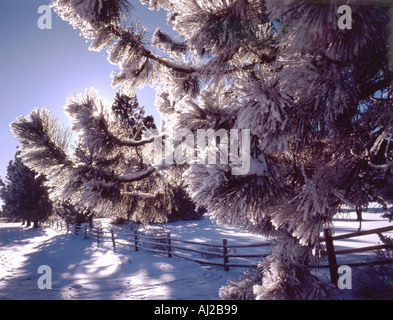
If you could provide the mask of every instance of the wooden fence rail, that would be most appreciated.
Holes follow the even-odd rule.
[[[385,249],[393,249],[393,245],[379,245],[369,246],[358,248],[347,249],[339,250],[335,250],[334,243],[335,240],[341,240],[373,234],[379,234],[384,232],[393,231],[393,226],[387,226],[389,227],[384,227],[340,235],[336,236],[332,236],[331,229],[324,229],[324,237],[321,238],[321,241],[325,241],[328,260],[328,265],[314,266],[317,268],[329,268],[330,272],[331,283],[336,285],[338,280],[338,266],[337,262],[336,255],[345,254],[373,251]],[[385,260],[377,260],[365,262],[352,263],[348,263],[342,264],[351,267],[356,267],[365,266],[369,264],[380,265],[385,264],[389,264],[393,263],[393,259],[387,259]]]
[[[120,245],[132,246],[136,252],[142,249],[151,252],[165,254],[170,258],[173,256],[202,264],[220,266],[224,268],[228,272],[230,267],[257,267],[257,263],[253,264],[245,263],[229,263],[229,258],[235,259],[252,258],[260,258],[268,256],[267,252],[240,254],[230,253],[230,250],[236,249],[259,248],[270,246],[270,243],[261,243],[246,245],[228,245],[227,239],[223,239],[221,244],[210,244],[180,239],[173,237],[170,233],[160,236],[153,236],[135,231],[131,233],[108,231],[100,230],[96,228],[92,228],[87,226],[80,227],[75,225],[72,228],[75,234],[84,234],[84,238],[90,238],[96,240],[97,244],[104,243],[111,243],[113,247]],[[217,258],[223,262],[210,261],[185,255],[184,252],[196,253],[211,259]],[[206,250],[200,249],[199,246],[208,248]],[[61,230],[61,226],[57,224],[56,228]],[[183,245],[192,245],[192,247],[187,247]]]
[[[213,244],[190,241],[172,237],[170,233],[160,236],[153,236],[141,233],[137,231],[130,233],[110,231],[106,231],[86,226],[69,225],[62,221],[47,221],[46,225],[61,231],[71,232],[72,229],[76,235],[83,233],[84,238],[90,238],[96,240],[97,244],[108,242],[112,243],[113,248],[117,245],[126,245],[134,248],[135,252],[141,249],[153,252],[167,255],[169,258],[173,256],[202,264],[220,266],[227,271],[232,267],[254,268],[258,267],[257,263],[253,264],[239,263],[229,263],[229,258],[235,259],[244,258],[262,258],[268,256],[268,252],[242,254],[230,253],[230,250],[237,249],[258,248],[269,247],[271,244],[267,242],[247,245],[228,245],[227,239],[222,239],[222,244]],[[338,265],[336,257],[338,255],[371,251],[393,248],[393,245],[377,245],[351,249],[335,250],[334,241],[391,231],[393,231],[393,226],[386,227],[333,236],[330,229],[325,229],[320,240],[325,242],[326,251],[322,254],[327,256],[328,264],[311,265],[308,267],[317,269],[324,268],[329,268],[331,281],[333,284],[337,284],[338,278]],[[388,260],[349,263],[344,264],[350,267],[354,267],[365,266],[371,263],[377,265],[393,263],[393,259],[386,259]],[[212,258],[219,258],[223,262],[211,261],[204,259],[198,259],[184,255],[184,251],[195,253]],[[185,247],[184,245],[198,246],[198,248],[192,247]],[[200,249],[201,246],[207,248],[207,250]]]

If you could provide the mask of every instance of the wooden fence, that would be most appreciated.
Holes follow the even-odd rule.
[[[172,237],[170,233],[166,233],[165,235],[153,236],[141,233],[137,231],[130,233],[125,233],[110,231],[105,231],[85,226],[83,227],[75,227],[75,234],[82,232],[85,238],[91,238],[96,239],[97,243],[110,242],[114,248],[117,245],[127,245],[133,247],[136,252],[140,249],[167,255],[169,259],[173,256],[202,264],[219,266],[223,267],[225,271],[229,271],[229,267],[243,267],[256,268],[258,264],[249,264],[229,263],[229,258],[235,259],[242,258],[261,258],[267,256],[269,253],[239,254],[230,252],[230,250],[244,248],[249,248],[268,247],[271,243],[262,243],[247,245],[228,245],[227,239],[222,239],[222,243],[218,244],[210,244],[184,240]],[[214,262],[202,259],[191,258],[183,253],[188,252],[197,253],[203,256],[211,258],[218,258],[223,262]],[[201,250],[199,246],[207,248],[206,250]],[[193,247],[186,247],[185,244]]]
[[[393,226],[388,226],[390,227],[385,227],[350,233],[334,236],[332,236],[331,229],[324,229],[324,235],[321,239],[321,241],[324,241],[326,245],[326,253],[328,260],[328,265],[323,265],[313,266],[311,267],[318,268],[329,268],[331,281],[333,284],[337,284],[338,278],[338,265],[336,256],[339,255],[354,253],[367,252],[385,249],[393,249],[393,245],[378,245],[355,248],[348,249],[336,250],[334,244],[334,240],[341,240],[353,238],[373,234],[377,234],[393,230]],[[379,265],[384,264],[393,264],[393,259],[387,259],[378,261],[376,260],[364,262],[350,263],[341,263],[344,265],[351,267],[356,267],[365,266],[369,264]]]
[[[83,226],[70,225],[62,221],[49,221],[45,224],[60,231],[71,232],[77,235],[83,235],[85,239],[89,238],[95,240],[97,244],[110,243],[113,247],[120,246],[128,246],[134,249],[134,251],[144,250],[156,253],[165,254],[170,258],[173,256],[202,264],[219,266],[223,267],[225,271],[229,271],[231,267],[258,268],[257,260],[270,254],[264,250],[264,252],[256,253],[237,254],[237,250],[255,248],[269,247],[271,244],[267,242],[244,245],[228,244],[228,239],[222,239],[219,244],[213,244],[184,240],[174,237],[169,233],[153,236],[136,231],[132,232],[127,232],[107,231],[96,228],[87,227],[87,225]],[[247,259],[250,258],[256,258],[255,264],[247,262],[239,263],[238,259]],[[201,258],[187,256],[184,252],[190,252],[199,254]]]
[[[135,231],[131,233],[126,233],[111,231],[106,231],[86,226],[81,227],[67,224],[61,221],[49,221],[45,224],[57,229],[77,234],[83,234],[85,238],[89,238],[93,239],[98,243],[110,242],[114,248],[118,245],[126,245],[132,247],[136,252],[140,249],[167,255],[169,258],[173,256],[192,261],[202,264],[220,266],[227,271],[232,267],[257,268],[258,264],[234,263],[230,263],[229,258],[233,259],[248,258],[261,258],[270,255],[267,252],[240,254],[231,251],[242,249],[269,247],[271,244],[267,242],[247,245],[228,245],[227,239],[222,239],[222,243],[218,244],[211,244],[184,240],[172,237],[170,233],[158,236],[152,236]],[[336,256],[345,254],[375,251],[389,248],[393,249],[393,245],[377,245],[351,249],[335,250],[334,241],[391,231],[393,230],[393,226],[369,230],[351,233],[336,236],[332,236],[331,229],[325,229],[321,241],[325,242],[325,251],[321,254],[327,257],[328,264],[310,265],[309,267],[314,269],[329,268],[331,280],[332,284],[337,284],[338,278],[338,266]],[[376,265],[393,263],[393,259],[388,260],[348,263],[341,264],[351,267],[365,266],[370,263]],[[184,255],[185,251],[197,253],[203,256],[219,258],[221,262],[214,261],[214,262],[203,259],[197,259]],[[205,250],[198,248],[204,246]],[[185,245],[191,245],[186,248]]]

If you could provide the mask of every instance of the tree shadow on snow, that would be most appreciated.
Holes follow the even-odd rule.
[[[214,270],[210,267],[202,266],[195,263],[175,258],[170,258],[144,251],[134,252],[132,247],[118,247],[114,251],[110,244],[98,245],[91,239],[84,240],[83,235],[65,234],[58,234],[39,242],[34,239],[37,235],[45,235],[46,230],[41,230],[31,233],[22,231],[21,236],[14,236],[14,245],[22,246],[35,241],[34,250],[27,254],[28,258],[18,268],[12,277],[8,277],[0,286],[0,299],[49,300],[62,300],[67,299],[90,300],[135,299],[218,299],[218,288],[226,283],[228,274],[221,270]],[[38,283],[47,284],[47,277],[51,278],[51,289],[40,289]],[[38,274],[38,267],[43,266],[50,266],[51,276],[46,272]],[[198,290],[190,290],[191,285],[198,285]]]
[[[6,243],[6,247],[2,247],[12,259],[20,259],[19,264],[16,264],[12,275],[6,277],[0,285],[0,298],[13,300],[22,299],[30,300],[53,299],[63,299],[63,294],[59,288],[68,282],[72,283],[73,279],[67,279],[67,271],[69,271],[74,267],[82,264],[91,243],[85,242],[75,245],[74,235],[70,234],[59,234],[52,237],[38,238],[48,235],[46,229],[38,229],[20,228],[16,236],[14,228],[13,232],[5,232],[4,237],[9,236],[8,240],[1,240]],[[39,289],[38,282],[41,276],[51,278],[51,283],[52,289]],[[51,274],[45,272],[38,273],[39,266],[50,266]],[[16,254],[16,249],[21,252]],[[19,258],[23,255],[23,259]]]

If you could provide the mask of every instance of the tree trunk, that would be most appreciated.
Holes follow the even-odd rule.
[[[362,221],[362,208],[360,207],[356,207],[357,222],[358,221]]]
[[[92,228],[93,228],[93,218],[94,214],[90,214],[88,217],[89,227]]]
[[[359,222],[359,226],[357,230],[359,232],[361,231],[362,221],[362,208],[360,207],[356,207],[357,222],[358,220]]]

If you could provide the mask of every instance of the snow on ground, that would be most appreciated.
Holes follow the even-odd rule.
[[[227,283],[228,278],[238,277],[245,269],[232,267],[229,272],[225,272],[222,267],[202,265],[175,257],[171,258],[142,250],[135,252],[131,247],[118,247],[113,250],[110,244],[98,245],[91,239],[84,240],[81,235],[59,233],[51,229],[35,229],[23,227],[18,223],[0,223],[0,299],[82,299],[86,300],[99,299],[198,300],[202,299],[206,300],[219,299],[219,288]],[[197,221],[168,223],[162,226],[166,232],[170,231],[173,237],[187,240],[220,244],[223,238],[227,238],[229,244],[247,244],[264,242],[260,236],[245,233],[233,228],[218,226],[207,218]],[[353,232],[357,231],[359,225],[353,212],[347,212],[338,217],[334,223],[335,234]],[[377,234],[335,242],[336,249],[374,245],[380,243]],[[392,225],[372,208],[364,216],[362,230]],[[37,283],[42,274],[37,272],[40,265],[49,265],[52,271],[52,289],[39,289]],[[315,270],[315,274],[329,281],[328,269]],[[356,255],[338,257],[339,263],[355,259],[365,259]],[[392,232],[386,234],[392,236]]]
[[[218,266],[206,266],[174,257],[168,258],[164,255],[156,254],[142,250],[135,252],[131,247],[119,247],[114,250],[109,244],[97,245],[93,239],[84,240],[82,236],[58,233],[51,229],[38,229],[26,228],[17,223],[0,223],[0,299],[139,299],[207,300],[219,299],[219,288],[226,284],[228,278],[240,276],[242,269],[234,269],[229,272]],[[167,224],[168,229],[185,239],[194,240],[213,241],[224,236],[239,243],[247,243],[247,234],[239,232],[237,236],[233,228],[216,227],[209,219],[205,218],[199,221]],[[37,271],[40,265],[51,266],[53,283],[51,290],[39,290],[37,283],[41,275]],[[249,242],[261,241],[261,236],[249,235]]]

